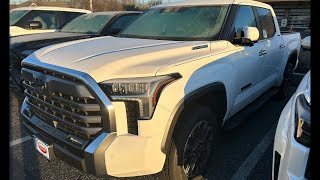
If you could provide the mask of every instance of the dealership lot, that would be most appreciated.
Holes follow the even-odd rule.
[[[273,137],[278,119],[282,110],[289,98],[280,101],[275,99],[272,95],[274,94],[274,90],[270,90],[265,95],[254,102],[259,106],[252,112],[250,111],[250,116],[244,115],[240,124],[231,130],[226,130],[221,145],[210,159],[210,166],[207,175],[208,179],[271,179]],[[70,166],[61,160],[57,160],[49,162],[43,157],[35,151],[32,140],[27,131],[20,122],[19,107],[23,100],[23,94],[11,90],[10,95],[10,119],[10,171],[11,169],[10,177],[13,179],[99,179],[93,176],[85,174],[75,168]],[[290,97],[293,93],[303,76],[298,74],[294,76],[294,82],[290,88]],[[161,179],[157,174],[149,177],[140,177],[135,179]],[[108,178],[111,179],[118,179],[116,178]]]

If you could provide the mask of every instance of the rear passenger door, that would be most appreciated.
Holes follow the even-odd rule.
[[[285,45],[281,36],[279,29],[275,29],[279,26],[276,26],[277,22],[275,16],[270,9],[263,8],[259,7],[254,7],[259,30],[260,34],[260,38],[259,42],[263,43],[262,57],[263,65],[262,75],[262,79],[265,80],[269,78],[268,82],[278,77],[277,72],[278,74],[280,66],[284,53],[285,49]]]

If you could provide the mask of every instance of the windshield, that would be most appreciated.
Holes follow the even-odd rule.
[[[14,24],[26,14],[30,11],[28,10],[13,10],[15,11],[11,11],[9,17],[10,15],[10,26],[14,25]]]
[[[227,6],[194,6],[192,7],[188,6],[186,7],[168,7],[156,8],[150,9],[144,13],[134,21],[126,28],[122,31],[119,37],[125,37],[155,39],[180,40],[203,40],[216,39],[220,31],[227,12]]]
[[[80,33],[97,34],[108,22],[111,18],[113,16],[108,15],[94,14],[84,14],[86,15],[82,15],[76,18],[64,26],[60,31],[63,32]]]

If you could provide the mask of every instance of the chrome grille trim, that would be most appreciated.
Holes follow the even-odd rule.
[[[96,100],[99,106],[101,117],[102,128],[107,132],[116,132],[116,124],[114,108],[111,102],[92,77],[87,74],[86,73],[70,69],[49,64],[28,58],[22,62],[22,66],[29,69],[39,71],[50,76],[54,76],[60,78],[60,77],[72,82],[78,82],[85,86],[89,91],[92,95],[94,100]],[[58,96],[51,99],[56,100],[61,100],[67,103],[70,102],[70,99],[63,98],[60,96]],[[97,106],[91,105],[87,107],[86,106],[87,110],[91,109],[91,111],[96,110]],[[84,99],[82,103],[78,102],[76,104],[77,108],[81,108],[85,101]],[[92,102],[86,102],[89,104]],[[70,103],[74,105],[75,103]]]

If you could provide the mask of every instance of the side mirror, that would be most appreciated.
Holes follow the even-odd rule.
[[[41,29],[42,27],[42,23],[39,21],[33,20],[29,22],[29,27],[32,29]]]
[[[303,50],[310,50],[311,48],[311,36],[309,36],[305,37],[303,40],[302,38],[301,46]]]
[[[256,42],[259,38],[259,30],[255,27],[244,26],[241,30],[241,38],[239,38],[233,39],[233,43],[248,46],[253,46],[255,41]]]
[[[243,35],[242,37],[248,39],[253,42],[257,41],[259,38],[259,30],[255,27],[244,26],[242,29]]]

